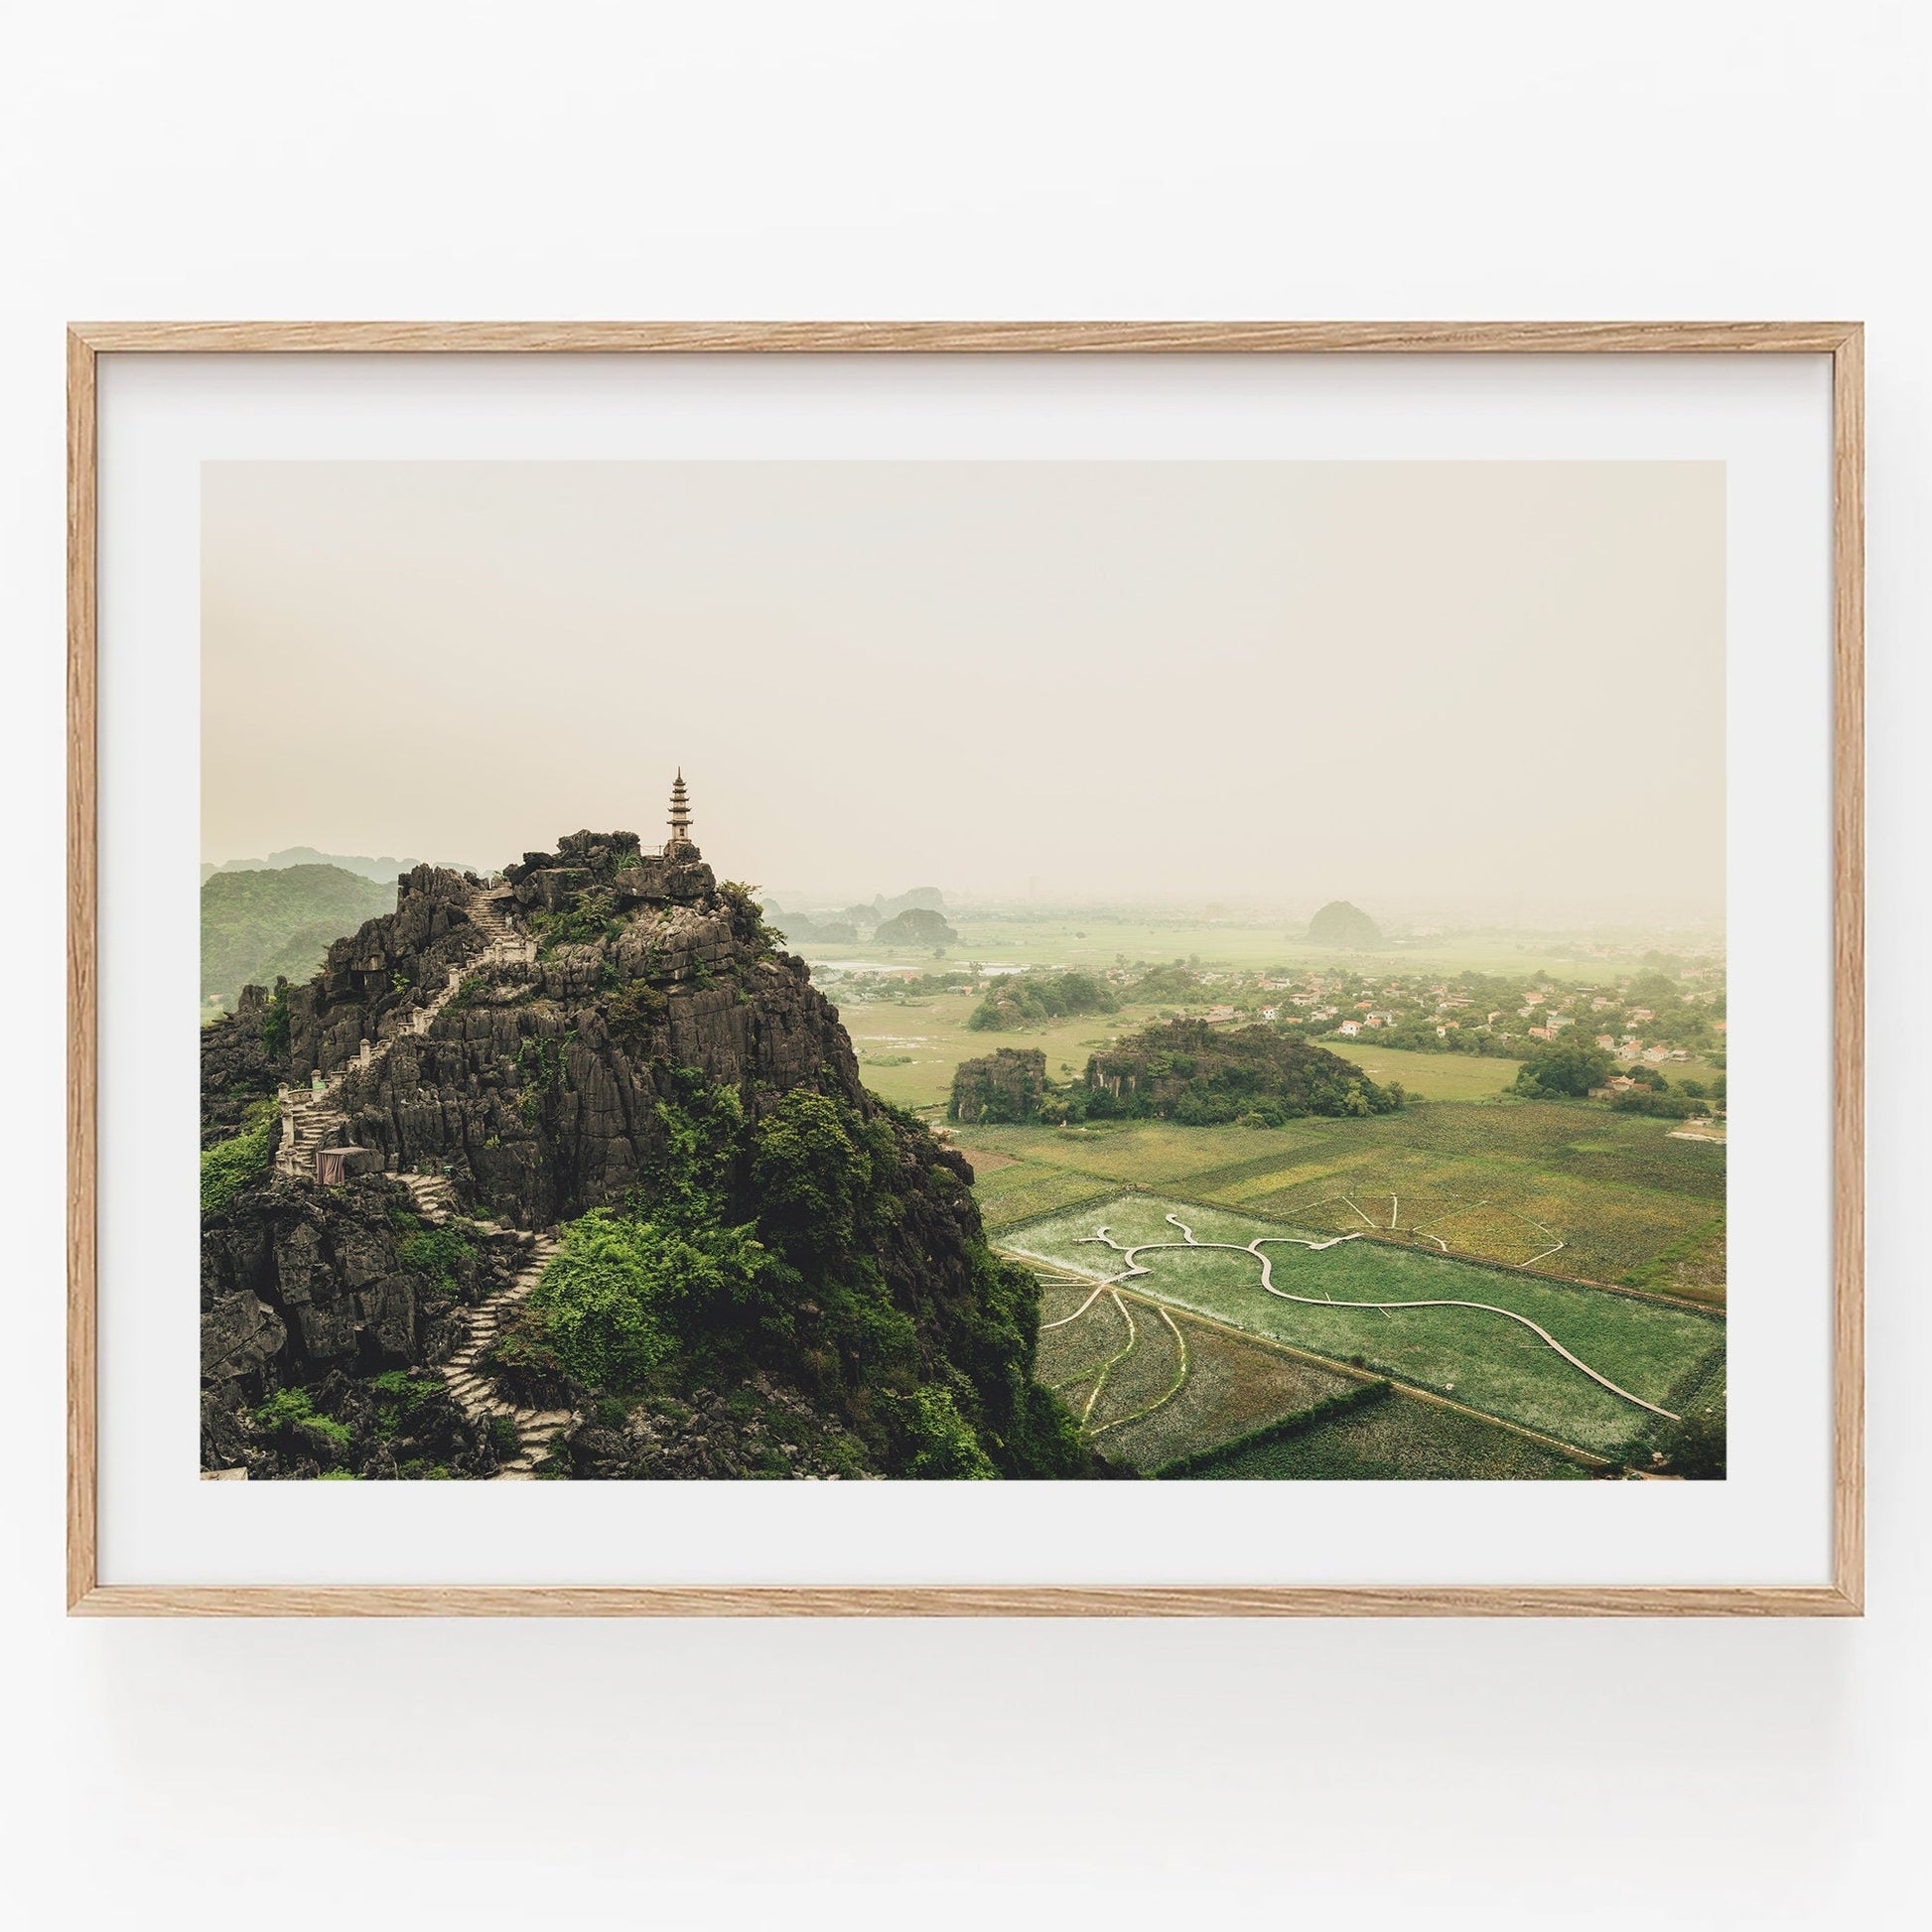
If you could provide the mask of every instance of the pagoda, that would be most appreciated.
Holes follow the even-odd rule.
[[[687,792],[680,767],[677,772],[670,796],[669,837],[663,849],[663,857],[684,862],[696,860],[700,854],[690,836],[691,819]]]

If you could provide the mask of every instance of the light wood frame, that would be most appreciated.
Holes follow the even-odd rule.
[[[1862,1613],[1863,1600],[1863,325],[1849,323],[87,323],[69,331],[69,1362],[68,1600],[70,1612],[87,1614],[366,1615],[1844,1615]],[[96,1079],[97,1078],[96,386],[98,358],[108,353],[1812,353],[1833,359],[1834,426],[1834,1526],[1832,1584],[1811,1587],[233,1587],[102,1586],[97,1577]]]

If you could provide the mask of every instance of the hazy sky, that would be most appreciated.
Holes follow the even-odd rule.
[[[1295,907],[1342,896],[1376,907],[1712,913],[1723,905],[1724,469],[1718,464],[1168,463],[210,464],[204,469],[204,858],[220,861],[293,845],[500,863],[578,827],[630,829],[657,843],[674,767],[691,783],[697,842],[721,873],[785,893],[864,897],[934,883],[950,894],[1249,900]]]

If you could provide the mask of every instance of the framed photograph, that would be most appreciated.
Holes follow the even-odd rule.
[[[1855,324],[134,324],[70,331],[70,1607],[87,1613],[1845,1614],[1862,1607],[1862,334]]]

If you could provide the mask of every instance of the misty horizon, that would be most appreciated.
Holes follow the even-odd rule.
[[[767,885],[755,878],[748,881],[763,899],[791,912],[827,915],[928,887],[940,892],[949,912],[984,912],[1029,918],[1060,913],[1119,917],[1136,913],[1235,924],[1306,924],[1325,900],[1225,896],[1218,898],[1148,895],[1131,897],[1083,897],[1013,885],[970,889],[923,878],[887,887]],[[1620,906],[1599,901],[1576,905],[1532,901],[1453,904],[1359,896],[1348,900],[1397,934],[1428,928],[1448,932],[1656,932],[1722,937],[1723,914],[1689,905]],[[292,864],[348,860],[423,863],[484,874],[511,862],[453,857],[419,859],[405,853],[336,854],[305,841],[278,854],[240,854],[202,863],[215,870],[249,870],[294,850],[317,854],[316,859],[287,860]],[[719,877],[738,877],[728,864],[718,867]],[[626,827],[574,829],[631,831]]]
[[[1710,464],[209,464],[204,471],[204,862],[224,863],[302,846],[352,855],[455,854],[496,868],[585,824],[660,840],[668,779],[680,764],[691,784],[698,842],[722,875],[761,884],[782,904],[829,907],[931,883],[960,904],[1207,907],[1268,919],[1343,897],[1394,923],[1703,924],[1722,918],[1724,871],[1724,471]]]

